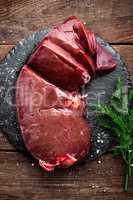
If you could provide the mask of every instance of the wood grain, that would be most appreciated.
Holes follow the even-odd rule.
[[[0,132],[0,199],[5,200],[23,200],[27,199],[34,200],[40,199],[38,200],[63,200],[67,199],[72,200],[76,199],[83,200],[132,200],[133,194],[132,186],[133,182],[133,176],[130,180],[130,186],[128,194],[123,193],[122,187],[123,179],[122,181],[123,173],[123,162],[119,159],[113,159],[111,155],[109,154],[103,156],[97,160],[90,163],[86,162],[84,165],[75,167],[67,170],[64,172],[63,170],[59,170],[54,173],[50,174],[46,173],[41,169],[31,160],[16,152],[14,147],[8,143],[4,135]],[[133,59],[132,55],[133,49],[133,45],[114,45],[113,47],[121,54],[125,61],[131,74],[133,74]],[[3,58],[13,46],[5,45],[0,46],[0,57]]]
[[[38,167],[33,161],[17,152],[12,145],[10,145],[4,135],[0,131],[0,200],[23,200],[27,199],[34,200],[66,200],[64,199],[74,200],[133,200],[133,192],[132,188],[133,182],[133,176],[130,180],[130,186],[128,194],[122,192],[123,162],[119,159],[113,159],[111,155],[109,154],[103,156],[96,161],[90,163],[86,162],[81,166],[76,166],[65,171],[59,170],[54,173],[48,174]],[[46,26],[51,26],[63,21],[67,17],[71,15],[76,15],[84,21],[90,23],[88,25],[98,34],[112,43],[121,43],[121,45],[113,45],[122,56],[128,66],[130,74],[133,75],[133,59],[132,55],[133,49],[133,45],[123,45],[133,43],[133,11],[133,5],[131,0],[113,0],[109,1],[101,0],[52,0],[47,1],[45,0],[6,0],[0,0],[0,45],[0,57],[0,61],[4,58],[10,49],[14,46],[16,42],[28,35],[34,31],[41,29]]]
[[[113,159],[111,155],[109,154],[103,156],[96,161],[90,163],[86,162],[81,166],[76,166],[65,171],[59,170],[54,173],[49,174],[45,172],[40,168],[33,161],[17,152],[12,145],[10,145],[4,135],[0,131],[0,200],[67,200],[65,199],[74,200],[133,200],[133,175],[130,180],[130,186],[128,194],[122,192],[123,162],[119,159]],[[112,44],[121,44],[112,46],[117,49],[124,59],[127,65],[131,75],[133,75],[133,58],[132,54],[133,50],[133,38],[133,5],[132,0],[111,0],[107,1],[103,0],[0,0],[0,45],[0,61],[4,58],[10,49],[20,40],[34,31],[36,31],[45,27],[51,27],[61,22],[69,16],[74,15],[80,17],[91,29]]]
[[[13,45],[0,45],[0,60],[4,59],[4,58],[9,51],[15,46]]]
[[[128,194],[122,192],[122,173],[123,169],[121,160],[112,158],[112,155],[104,155],[97,161],[82,164],[82,166],[76,166],[65,171],[61,170],[56,171],[53,173],[49,174],[45,172],[35,164],[33,167],[32,161],[30,161],[25,157],[16,152],[0,152],[0,200],[23,200],[27,199],[34,200],[87,200],[132,200],[133,194],[132,185],[133,179],[130,180],[130,186]]]
[[[126,64],[127,64],[128,68],[132,81],[133,81],[133,55],[132,57],[133,51],[133,45],[116,45],[118,46],[114,45],[113,47],[119,52]]]
[[[15,150],[15,149],[7,140],[7,139],[4,134],[0,131],[0,151],[8,151]]]
[[[69,16],[76,15],[89,25],[93,30],[108,41],[115,43],[121,42],[122,43],[133,43],[133,5],[132,0],[112,0],[108,1],[102,0],[0,0],[0,43],[13,44],[33,32],[48,26],[52,26],[57,24],[61,22]]]

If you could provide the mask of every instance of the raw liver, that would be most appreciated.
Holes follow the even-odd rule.
[[[94,33],[85,27],[80,20],[73,16],[68,18],[65,22],[59,25],[47,34],[40,43],[37,47],[34,52],[30,57],[27,64],[35,70],[40,73],[52,83],[66,90],[71,91],[78,90],[83,85],[89,82],[95,75],[97,71],[109,72],[115,68],[116,64],[113,59],[111,54],[99,44],[97,42]]]
[[[25,144],[27,148],[36,159],[39,160],[40,165],[46,170],[49,171],[53,170],[55,166],[67,167],[71,165],[75,162],[82,158],[87,154],[89,150],[90,142],[89,128],[87,123],[83,116],[85,106],[83,101],[78,93],[73,94],[62,90],[44,80],[25,65],[22,69],[17,80],[16,91],[16,98],[18,119]]]
[[[27,148],[45,170],[49,171],[54,170],[55,166],[67,167],[70,166],[82,158],[89,152],[90,142],[90,131],[86,121],[83,117],[85,106],[81,96],[77,91],[79,90],[81,86],[86,84],[95,76],[96,72],[102,71],[109,72],[115,68],[116,64],[112,57],[113,56],[97,42],[93,33],[89,30],[75,17],[69,17],[63,24],[59,25],[46,35],[36,48],[32,55],[30,57],[26,65],[22,68],[17,81],[16,98],[18,119],[24,142]]]

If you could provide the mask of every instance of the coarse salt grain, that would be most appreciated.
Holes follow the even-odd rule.
[[[98,164],[101,164],[101,160],[98,160]]]

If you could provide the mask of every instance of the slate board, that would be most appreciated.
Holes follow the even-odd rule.
[[[45,29],[35,33],[18,43],[15,48],[13,48],[4,60],[0,64],[0,127],[3,132],[7,137],[10,143],[14,145],[18,151],[25,153],[27,152],[21,136],[19,125],[17,121],[16,113],[15,98],[15,86],[17,78],[22,67],[24,65],[38,43],[49,31]],[[91,150],[87,158],[88,159],[92,160],[96,158],[106,152],[112,143],[112,139],[110,133],[102,130],[98,125],[96,119],[95,106],[97,105],[98,101],[97,95],[103,93],[100,99],[102,103],[108,102],[111,96],[114,89],[115,82],[118,77],[122,77],[123,85],[128,88],[130,81],[128,77],[128,73],[125,65],[120,56],[109,44],[99,37],[97,37],[97,41],[109,51],[110,51],[117,64],[117,68],[112,73],[97,76],[91,83],[82,88],[81,92],[85,95],[87,94],[86,102],[87,104],[85,116],[91,126],[91,141],[92,145]]]

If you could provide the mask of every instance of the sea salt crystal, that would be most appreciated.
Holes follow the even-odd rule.
[[[93,189],[96,188],[99,188],[99,185],[93,183],[93,184],[88,185]]]
[[[94,189],[95,187],[95,185],[90,186]]]
[[[101,160],[98,160],[98,164],[101,164]]]
[[[98,148],[96,151],[97,155],[100,151]]]

